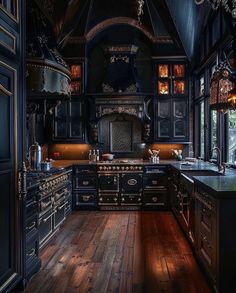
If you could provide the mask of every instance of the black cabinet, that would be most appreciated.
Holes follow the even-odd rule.
[[[84,108],[84,102],[82,98],[75,98],[67,102],[63,103],[55,108],[55,111],[53,123],[53,141],[65,142],[66,141],[72,141],[81,142],[81,143],[85,142],[85,137],[84,114],[83,116]]]
[[[96,207],[98,203],[98,198],[97,191],[98,181],[97,177],[96,166],[94,165],[76,165],[78,166],[74,166],[73,173],[73,206],[74,208],[91,207]]]
[[[163,141],[172,142],[183,142],[188,141],[188,134],[189,130],[188,125],[188,98],[160,98],[155,101],[154,112],[154,133],[155,131],[154,139],[157,143],[159,141],[165,142]]]
[[[236,201],[235,196],[229,196],[225,193],[218,197],[213,196],[206,185],[196,181],[195,184],[195,222],[196,226],[195,231],[196,243],[195,245],[196,255],[206,272],[216,292],[236,292],[235,274],[236,270],[236,256],[235,249],[236,235],[235,230],[236,216],[235,212],[236,206]]]
[[[146,209],[167,209],[169,205],[168,186],[168,173],[167,166],[163,165],[159,165],[155,166],[147,166],[144,168],[143,183],[143,208]]]
[[[155,64],[155,86],[156,98],[154,98],[154,142],[187,142],[189,138],[189,99],[187,73],[187,64],[178,62],[172,63],[163,62]]]
[[[10,291],[23,276],[24,270],[22,259],[23,250],[22,219],[24,201],[24,197],[21,193],[21,184],[18,184],[18,178],[19,168],[23,159],[22,153],[23,137],[23,110],[24,82],[21,77],[24,76],[23,35],[23,23],[24,1],[10,0],[0,2],[0,135],[1,139],[0,146],[0,210],[0,241],[1,245],[0,254],[0,292]]]

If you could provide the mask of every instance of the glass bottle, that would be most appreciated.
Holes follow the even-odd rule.
[[[96,153],[95,149],[93,150],[92,161],[95,162],[96,162]]]
[[[98,163],[100,159],[99,150],[97,150],[96,160]]]
[[[88,157],[90,163],[92,160],[92,152],[93,151],[89,150],[89,154]]]

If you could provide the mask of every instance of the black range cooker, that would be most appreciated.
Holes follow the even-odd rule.
[[[98,182],[98,191],[99,205],[101,209],[123,209],[121,208],[139,209],[142,203],[142,198],[143,166],[138,164],[133,165],[129,163],[130,164],[125,164],[119,163],[119,164],[115,163],[102,163],[97,166]]]
[[[56,232],[60,226],[64,221],[67,215],[71,212],[72,196],[71,170],[59,169],[53,169],[48,172],[31,172],[27,174],[27,190],[31,189],[37,182],[38,188],[37,196],[38,214],[39,245],[41,249],[48,241]]]

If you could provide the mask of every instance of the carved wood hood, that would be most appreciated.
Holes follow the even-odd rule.
[[[101,97],[89,97],[89,112],[90,110],[89,123],[90,137],[91,143],[96,143],[99,141],[98,134],[98,124],[100,119],[104,118],[109,115],[115,114],[126,115],[130,115],[134,116],[142,122],[143,128],[143,139],[146,143],[150,140],[151,130],[151,123],[152,123],[149,112],[152,99],[151,97],[137,96],[105,96]]]

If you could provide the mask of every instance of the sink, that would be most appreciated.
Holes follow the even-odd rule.
[[[194,176],[220,176],[224,175],[216,171],[212,170],[189,170],[187,171],[183,171],[182,173],[187,176],[191,178]]]

